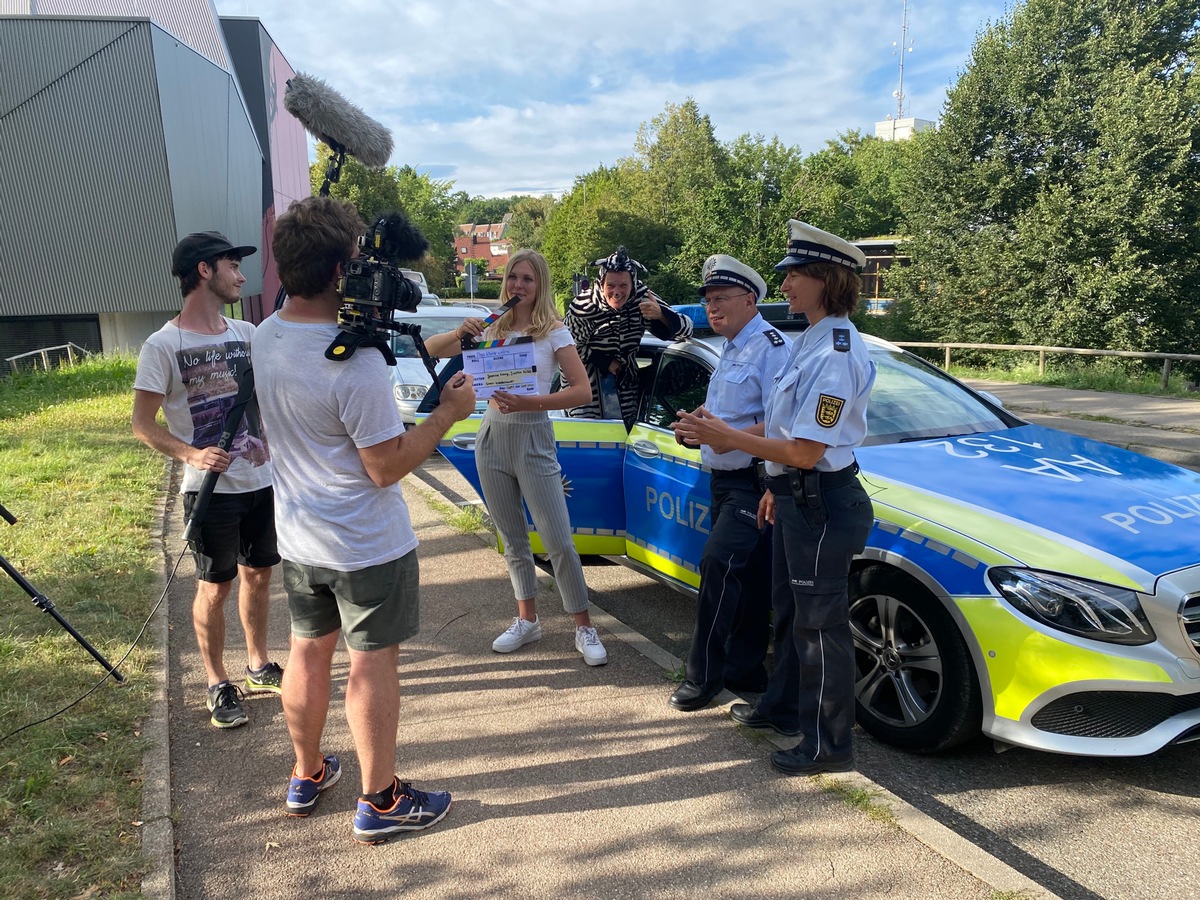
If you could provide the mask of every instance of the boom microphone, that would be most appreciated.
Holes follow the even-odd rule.
[[[335,90],[317,78],[298,73],[287,81],[284,105],[314,137],[328,144],[336,151],[343,151],[355,157],[368,167],[384,166],[392,155],[393,143],[390,132]]]

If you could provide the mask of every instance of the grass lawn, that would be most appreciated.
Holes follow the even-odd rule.
[[[137,442],[130,430],[134,357],[99,357],[57,372],[20,374],[0,381],[0,502],[19,520],[14,527],[0,521],[0,553],[109,661],[116,664],[129,648],[158,597],[162,558],[151,533],[164,468],[162,457]],[[127,682],[121,686],[110,679],[83,702],[61,715],[0,741],[0,832],[5,850],[0,855],[0,895],[23,898],[138,897],[144,868],[139,832],[144,741],[140,731],[153,691],[148,672],[159,651],[145,639],[119,667]],[[104,676],[104,670],[51,616],[40,610],[14,580],[0,574],[0,738],[79,699]]]
[[[1153,395],[1200,400],[1200,392],[1188,388],[1189,378],[1176,373],[1170,376],[1167,389],[1161,389],[1161,374],[1128,366],[1120,361],[1104,358],[1049,359],[1044,373],[1039,373],[1036,359],[1025,353],[1024,361],[1009,360],[1010,365],[961,365],[953,361],[948,373],[960,379],[982,379],[1027,384],[1036,384],[1070,389]],[[941,357],[925,356],[940,367]]]

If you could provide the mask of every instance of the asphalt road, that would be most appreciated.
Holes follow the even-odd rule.
[[[1066,900],[1140,900],[1194,896],[1200,873],[1195,847],[1200,846],[1200,742],[1164,750],[1150,757],[1127,759],[1083,759],[1016,749],[1000,752],[984,739],[955,752],[932,757],[909,755],[858,732],[858,770],[872,780]],[[585,573],[595,604],[674,655],[684,657],[690,641],[694,601],[622,566],[603,560],[585,560]],[[1003,401],[1028,420],[1124,446],[1200,470],[1199,438],[1194,434],[1121,422],[1121,409],[1087,414],[1090,418],[1071,418],[1022,409],[1015,392]],[[417,474],[450,497],[478,498],[440,457],[435,457]],[[663,705],[673,687],[664,680]]]

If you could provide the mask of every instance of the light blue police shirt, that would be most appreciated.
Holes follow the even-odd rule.
[[[827,316],[794,339],[787,365],[770,392],[766,408],[766,437],[787,440],[802,438],[828,445],[824,453],[814,467],[822,471],[838,471],[854,462],[854,451],[866,436],[866,417],[869,395],[875,376],[875,366],[860,335],[848,318]],[[769,475],[782,475],[786,468],[782,463],[766,462],[766,468]]]
[[[766,405],[777,374],[783,370],[789,358],[791,341],[763,319],[762,314],[756,314],[733,339],[724,341],[719,362],[709,382],[705,405],[709,412],[740,430],[764,421]],[[714,470],[734,470],[748,467],[754,459],[751,455],[737,449],[719,455],[706,445],[701,445],[701,462]]]

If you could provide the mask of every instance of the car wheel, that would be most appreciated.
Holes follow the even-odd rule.
[[[981,722],[981,703],[978,679],[959,629],[940,601],[907,575],[886,567],[871,566],[850,575],[850,622],[855,649],[857,720],[864,729],[884,742],[915,752],[931,753],[957,746],[978,734]]]

